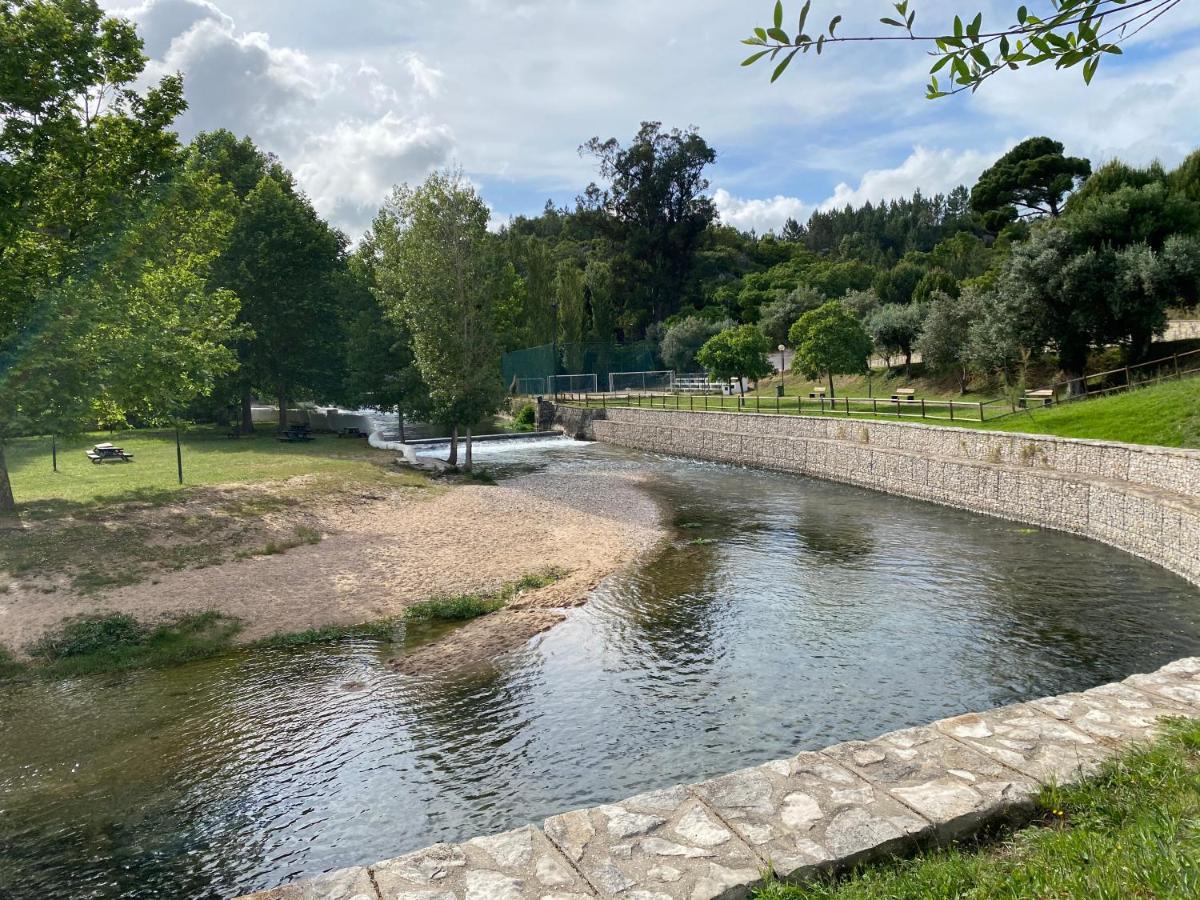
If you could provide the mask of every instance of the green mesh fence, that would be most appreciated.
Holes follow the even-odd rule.
[[[522,393],[548,393],[549,379],[555,375],[595,374],[600,390],[607,390],[610,373],[648,371],[662,368],[654,342],[645,341],[632,343],[575,343],[554,345],[550,344],[508,352],[502,356],[502,372],[505,385],[511,391]]]

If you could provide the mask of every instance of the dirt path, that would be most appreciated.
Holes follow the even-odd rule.
[[[85,598],[67,590],[50,594],[16,589],[0,595],[0,641],[17,651],[72,616],[122,612],[143,620],[212,609],[241,619],[245,624],[240,641],[331,625],[350,625],[398,616],[409,604],[435,596],[494,590],[525,575],[554,568],[570,573],[555,585],[519,596],[509,609],[471,624],[425,651],[423,665],[438,666],[466,654],[473,657],[501,651],[552,625],[560,617],[552,609],[581,603],[595,584],[657,542],[661,535],[655,505],[628,475],[598,472],[564,479],[538,474],[510,480],[499,486],[460,485],[428,496],[401,490],[380,499],[347,499],[306,505],[305,521],[317,524],[324,537],[319,544],[294,548],[283,554],[229,562],[207,568],[163,573],[154,580]]]

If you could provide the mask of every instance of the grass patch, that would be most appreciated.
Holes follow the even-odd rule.
[[[242,560],[266,556],[280,555],[298,547],[318,544],[322,539],[321,534],[314,529],[304,526],[299,526],[294,529],[293,537],[285,540],[272,540],[262,547],[257,549],[237,551],[235,558]]]
[[[333,643],[352,638],[371,638],[389,641],[394,640],[400,624],[398,620],[389,619],[349,626],[327,626],[294,633],[283,633],[255,641],[248,645],[251,649],[293,649]]]
[[[410,623],[445,621],[466,621],[499,611],[513,598],[524,592],[549,586],[564,577],[566,573],[556,570],[548,570],[541,573],[527,575],[516,581],[504,585],[499,591],[481,594],[465,594],[448,597],[440,597],[414,604],[405,611],[404,620]]]
[[[964,846],[932,851],[912,859],[857,869],[846,876],[802,886],[770,885],[758,892],[757,900],[922,900],[933,898],[1045,898],[1200,897],[1200,722],[1175,722],[1156,744],[1137,748],[1105,767],[1099,775],[1074,787],[1045,790],[1040,801],[1046,816],[1043,824],[1020,831],[1000,842],[978,847]]]
[[[236,620],[212,611],[166,620],[154,625],[143,624],[126,615],[80,618],[67,622],[57,631],[47,635],[29,648],[33,662],[26,666],[19,663],[6,651],[0,648],[0,675],[7,677],[23,674],[34,674],[55,679],[144,668],[171,666],[215,656],[229,649],[242,624]]]

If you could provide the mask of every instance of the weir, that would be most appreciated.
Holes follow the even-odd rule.
[[[1200,717],[1200,659],[1191,658],[1091,690],[951,717],[866,741],[851,741],[693,784],[679,785],[599,807],[569,812],[505,834],[440,845],[367,867],[353,868],[255,895],[258,900],[299,898],[572,900],[643,897],[698,900],[746,897],[768,872],[797,881],[880,856],[968,837],[995,823],[1027,821],[1042,785],[1078,781],[1135,742],[1152,738],[1162,717]],[[1200,586],[1200,452],[914,425],[733,413],[695,413],[633,409],[587,410],[544,404],[538,411],[569,434],[657,453],[809,475],[1085,536],[1141,556]]]

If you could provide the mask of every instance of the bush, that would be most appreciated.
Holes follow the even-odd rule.
[[[536,407],[531,403],[527,403],[520,407],[516,412],[514,416],[514,420],[517,427],[521,430],[533,431],[536,426]]]
[[[118,651],[138,646],[145,640],[146,629],[130,616],[118,614],[100,618],[83,618],[68,623],[58,632],[47,635],[30,647],[32,655],[43,658],[49,662],[75,657],[87,656],[100,652]]]

